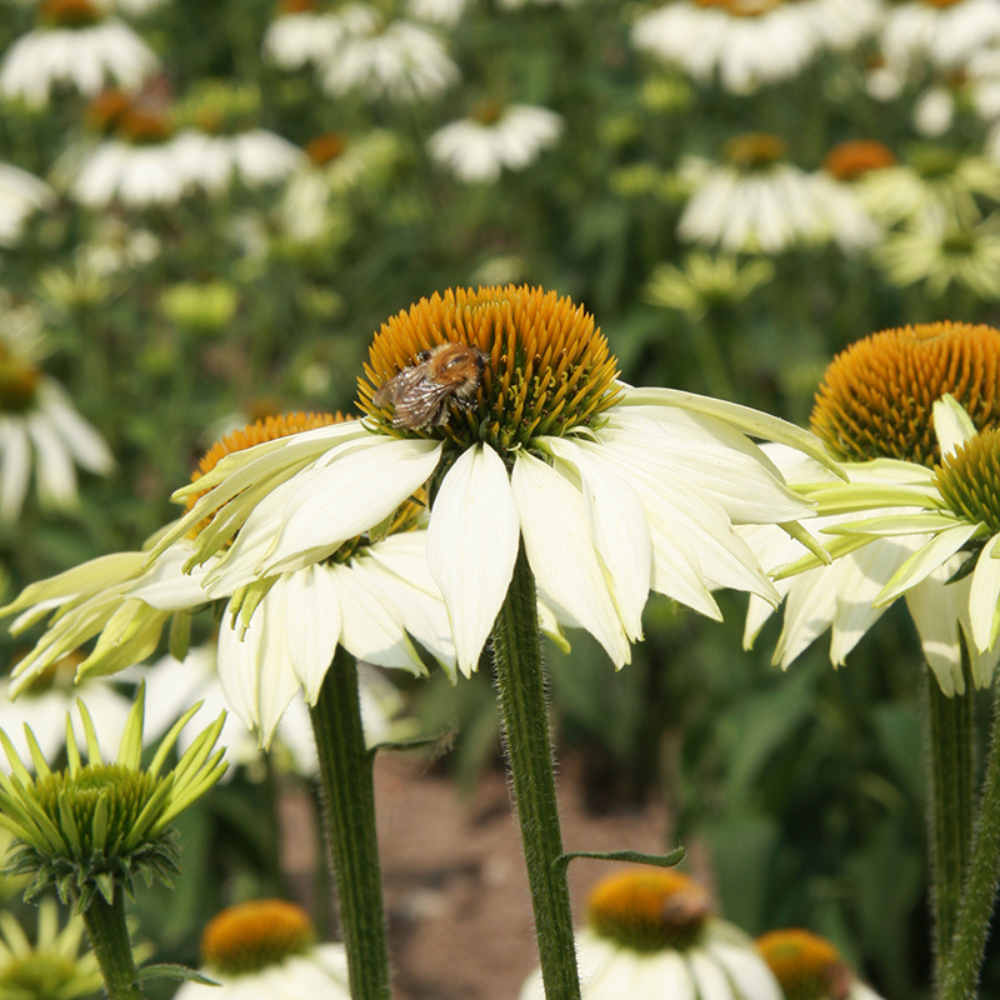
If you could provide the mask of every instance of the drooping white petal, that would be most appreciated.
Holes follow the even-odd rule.
[[[612,598],[604,571],[593,541],[583,497],[567,478],[540,460],[523,451],[518,454],[511,482],[528,559],[539,586],[554,603],[563,607],[602,644],[617,667],[629,662],[631,650]]]
[[[965,683],[962,668],[959,635],[959,602],[968,600],[968,581],[962,581],[965,586],[950,586],[946,584],[947,575],[939,572],[906,592],[907,606],[918,632],[924,654],[937,679],[942,692],[949,697],[965,693]]]
[[[0,420],[0,520],[9,521],[16,520],[21,511],[30,481],[31,451],[27,434],[22,422],[5,418]]]
[[[706,942],[706,948],[713,960],[725,969],[733,983],[738,984],[741,995],[756,1000],[782,1000],[784,994],[763,958],[751,947],[749,941],[746,945],[717,941]]]
[[[341,641],[344,647],[358,659],[380,666],[406,669],[415,674],[425,673],[425,669],[402,625],[402,616],[383,590],[373,587],[364,573],[358,573],[353,566],[338,565],[330,568],[329,577],[336,591],[341,613]]]
[[[699,1000],[732,1000],[733,992],[725,974],[719,966],[703,951],[699,949],[691,949],[688,954],[688,960],[692,975],[694,979]]]
[[[62,509],[74,505],[77,499],[76,475],[74,466],[69,453],[49,422],[39,413],[28,420],[27,429],[36,450],[36,474],[40,502]]]
[[[287,501],[281,529],[260,569],[266,576],[292,567],[298,559],[315,557],[331,552],[344,542],[365,532],[387,518],[410,496],[427,482],[437,465],[441,451],[441,443],[428,440],[400,440],[373,436],[364,440],[342,457],[320,466],[306,487],[293,494]]]
[[[184,573],[184,566],[190,555],[190,545],[179,545],[168,550],[142,573],[128,592],[128,596],[138,598],[158,610],[177,611],[193,608],[208,601],[202,586],[203,569],[198,567],[190,573]]]
[[[332,661],[341,635],[341,617],[337,591],[331,578],[331,570],[323,565],[313,565],[287,575],[265,600],[284,600],[287,625],[285,639],[291,664],[302,685],[306,698],[310,705],[315,705],[323,680]]]
[[[508,590],[518,552],[520,522],[506,467],[495,451],[487,444],[465,450],[446,475],[434,501],[427,536],[428,565],[447,606],[455,642],[459,669],[467,675],[477,668],[480,654]]]
[[[597,448],[589,450],[569,440],[552,438],[549,443],[556,456],[575,468],[581,479],[581,488],[592,538],[607,572],[607,580],[627,635],[633,641],[642,638],[641,614],[649,595],[652,568],[652,545],[645,511],[639,497],[626,481],[599,460],[601,453]]]
[[[236,629],[230,627],[232,614],[228,606],[223,615],[223,626],[219,630],[218,653],[218,673],[227,703],[248,729],[253,730],[258,727],[258,660],[263,645],[261,641],[263,626],[259,608],[254,629],[248,628],[241,639]]]
[[[1000,534],[989,541],[984,547],[978,559],[972,578],[969,608],[973,639],[979,652],[986,652],[994,647],[1000,634]]]

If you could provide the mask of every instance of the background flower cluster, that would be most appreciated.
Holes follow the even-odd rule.
[[[0,567],[7,600],[27,584],[108,552],[133,550],[176,512],[168,500],[215,438],[247,421],[288,410],[351,410],[371,333],[385,317],[444,287],[527,281],[569,295],[596,316],[629,381],[708,392],[805,423],[821,372],[838,349],[878,329],[945,318],[1000,323],[1000,1],[690,0],[625,5],[606,0],[394,0],[333,4],[296,0],[0,0]],[[926,882],[914,636],[897,608],[835,674],[822,647],[807,650],[784,677],[768,663],[777,625],[741,656],[743,598],[721,595],[726,625],[709,624],[659,598],[651,600],[632,666],[615,676],[597,643],[576,634],[572,659],[549,650],[557,731],[568,752],[585,748],[595,776],[622,800],[664,800],[676,839],[705,843],[726,915],[752,933],[797,922],[829,937],[886,995],[909,996],[926,975]],[[192,828],[206,852],[226,822],[246,827],[197,896],[175,896],[169,922],[153,893],[142,934],[185,961],[235,870],[265,893],[280,888],[247,805],[263,767],[250,746],[228,787],[229,816],[206,812]],[[448,764],[466,787],[496,752],[496,741],[462,738],[492,725],[486,675],[452,686],[440,672],[402,690],[411,735],[458,717],[463,725]],[[124,716],[121,685],[106,691],[110,747]],[[1,636],[2,675],[31,644]],[[284,764],[309,776],[308,750],[287,743]],[[27,697],[50,699],[65,686],[58,671]],[[195,621],[196,641],[210,638],[214,623]],[[995,960],[982,988],[1000,979]],[[398,694],[377,693],[396,712]]]

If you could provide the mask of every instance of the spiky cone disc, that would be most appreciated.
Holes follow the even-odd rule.
[[[216,915],[205,928],[201,941],[202,963],[211,970],[226,976],[237,976],[255,972],[280,963],[290,956],[304,954],[314,942],[315,933],[308,915],[298,906],[278,899],[266,899],[246,902],[230,907]]]
[[[980,522],[985,524],[991,537],[1000,534],[1000,428],[993,428],[982,432],[957,447],[953,453],[946,455],[935,471],[935,481],[945,504],[953,513],[974,523]]]
[[[792,928],[767,933],[757,940],[757,947],[781,986],[787,1000],[846,1000],[850,995],[853,976],[837,950],[826,940],[805,930]]]
[[[654,952],[666,949],[684,950],[695,943],[712,911],[711,899],[706,889],[693,879],[679,872],[636,869],[606,877],[593,889],[588,902],[588,924],[598,934],[637,952]]]
[[[359,406],[385,433],[400,437],[414,435],[450,439],[462,450],[483,441],[507,455],[542,435],[561,436],[574,427],[593,425],[618,398],[617,362],[590,314],[566,297],[527,285],[453,290],[424,299],[385,322],[374,338],[364,376],[359,379]],[[473,406],[467,412],[454,406],[447,420],[435,426],[413,431],[393,426],[393,407],[374,403],[376,392],[400,372],[417,364],[420,354],[447,343],[462,344],[480,350],[487,358]]]
[[[949,392],[967,411],[977,429],[987,429],[1000,421],[1000,331],[985,325],[940,322],[887,330],[862,339],[838,355],[827,369],[817,394],[810,422],[812,430],[838,457],[852,461],[891,458],[933,466],[941,459],[932,419],[934,402]]]

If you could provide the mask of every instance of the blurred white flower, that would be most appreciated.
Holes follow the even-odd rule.
[[[889,7],[880,36],[880,45],[888,64],[904,72],[912,65],[919,66],[924,59],[937,69],[961,69],[976,52],[1000,40],[1000,0],[953,0],[944,4],[933,0],[907,0]]]
[[[438,25],[451,26],[457,23],[461,18],[468,6],[470,0],[406,0],[405,10],[408,17]]]
[[[370,99],[384,98],[396,102],[409,102],[436,96],[458,81],[459,72],[440,38],[426,27],[402,18],[386,22],[374,7],[354,3],[341,12],[346,33],[335,49],[322,63],[321,83],[328,93],[338,96],[357,90]]]
[[[146,732],[149,740],[159,739],[193,704],[204,702],[204,712],[215,717],[224,709],[228,712],[219,742],[227,748],[226,755],[231,764],[250,765],[263,759],[257,732],[247,728],[233,712],[225,696],[217,668],[218,646],[213,642],[190,650],[181,662],[169,655],[149,666],[134,667],[117,676],[121,681],[145,681],[147,694]],[[404,700],[398,688],[374,667],[359,662],[358,671],[361,708],[367,743],[371,748],[383,742],[407,739],[416,733],[416,720],[399,717],[404,707]],[[294,772],[306,776],[318,775],[318,762],[309,710],[300,691],[289,704],[275,731],[275,741],[269,751],[276,760],[286,760]],[[184,753],[196,735],[184,730],[179,740],[179,749]]]
[[[50,208],[55,202],[55,194],[48,185],[30,173],[8,164],[0,164],[0,246],[13,246],[20,236],[26,220],[35,211]]]
[[[302,162],[303,154],[299,148],[275,133],[260,128],[230,135],[214,135],[192,129],[181,132],[172,143],[172,152],[181,180],[200,187],[210,194],[221,194],[236,178],[250,188],[278,182],[289,174]]]
[[[490,103],[469,117],[449,124],[436,131],[428,140],[428,147],[433,158],[451,171],[459,179],[467,183],[492,183],[499,179],[502,169],[522,170],[536,160],[543,150],[555,144],[564,129],[563,117],[545,108],[516,104],[504,107]]]
[[[354,6],[349,6],[342,11],[324,11],[315,9],[311,3],[302,3],[280,13],[268,28],[264,37],[262,51],[264,59],[288,71],[294,71],[302,68],[309,63],[320,64],[332,55],[343,38],[352,18],[358,16]]]
[[[17,521],[26,496],[34,463],[39,499],[43,506],[66,510],[77,504],[77,484],[74,463],[91,472],[107,475],[114,463],[108,448],[96,430],[79,415],[62,387],[39,370],[35,363],[40,343],[35,333],[21,325],[2,323],[3,304],[0,302],[0,521]]]
[[[176,204],[184,195],[187,187],[172,140],[156,144],[137,145],[118,139],[111,139],[97,146],[85,160],[70,192],[72,197],[81,204],[94,209],[104,208],[116,201],[129,208],[143,208],[153,205]]]
[[[679,166],[680,177],[693,191],[678,223],[678,234],[681,239],[719,248],[727,252],[779,253],[789,248],[822,241],[825,237],[825,217],[815,179],[784,159],[784,144],[772,135],[752,134],[737,137],[726,146],[726,162],[716,163],[693,157],[686,158]]]
[[[825,48],[849,48],[876,28],[882,5],[876,0],[720,0],[709,5],[692,0],[674,0],[636,20],[631,37],[634,47],[680,68],[700,83],[712,83],[717,71],[721,86],[734,93],[749,93],[764,85],[795,76]]]
[[[82,745],[85,735],[78,713],[72,711],[79,697],[84,700],[94,722],[99,744],[103,752],[112,758],[120,742],[132,704],[132,698],[121,693],[106,678],[88,678],[77,684],[73,683],[75,668],[83,658],[82,654],[68,656],[30,686],[24,689],[12,701],[11,684],[8,679],[0,680],[0,727],[12,742],[20,758],[32,770],[32,762],[24,727],[29,726],[35,736],[44,759],[52,763],[65,747],[67,718],[71,716],[75,735]],[[0,769],[9,770],[5,757],[0,753]]]
[[[239,904],[221,912],[206,927],[201,940],[201,957],[209,983],[188,980],[176,991],[175,1000],[351,1000],[346,953],[342,944],[314,944],[316,935],[308,916],[300,907],[278,900],[258,900]]]
[[[591,892],[588,902],[588,926],[575,934],[583,1000],[659,1000],[664,997],[688,1000],[782,1000],[781,988],[750,938],[735,926],[712,915],[709,894],[692,879],[671,869],[631,869],[603,878]],[[535,971],[523,987],[518,1000],[542,1000],[545,995],[540,971]]]
[[[757,258],[740,267],[732,256],[711,256],[703,252],[693,252],[686,255],[682,269],[670,264],[660,264],[654,270],[645,289],[645,299],[655,305],[684,312],[697,321],[713,306],[730,305],[740,302],[757,288],[769,282],[774,276],[774,266],[767,259]]]
[[[152,50],[133,30],[117,19],[105,15],[105,8],[87,0],[44,0],[39,5],[40,26],[17,39],[6,52],[0,65],[0,95],[9,98],[21,98],[29,104],[39,106],[47,103],[57,85],[64,84],[87,96],[92,96],[113,82],[125,90],[137,90],[146,78],[158,68],[158,60]]]

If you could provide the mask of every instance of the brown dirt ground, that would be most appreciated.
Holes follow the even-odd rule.
[[[536,964],[533,922],[518,830],[510,808],[506,780],[499,766],[483,773],[471,798],[463,798],[452,779],[414,753],[378,756],[375,769],[376,806],[393,972],[394,1000],[517,1000],[521,985]],[[600,786],[592,774],[585,778],[580,758],[561,758],[558,790],[564,846],[567,851],[633,850],[661,854],[665,848],[664,809],[654,804],[640,808],[616,805],[615,789]],[[314,805],[308,794],[300,793],[282,797],[283,867],[301,903],[311,907],[322,888],[314,880],[318,862]],[[580,925],[589,889],[612,869],[609,863],[580,858],[570,863],[569,876],[576,925]],[[603,807],[599,815],[587,809],[583,790]]]
[[[499,770],[488,771],[478,783],[472,801],[463,800],[449,777],[434,772],[425,761],[405,755],[384,755],[376,766],[377,813],[394,972],[394,1000],[516,1000],[521,984],[535,965],[533,921],[518,831],[510,809],[505,778]],[[583,782],[579,767],[573,759],[561,762],[559,794],[565,850],[608,851],[630,849],[659,854],[665,848],[663,807],[652,806],[592,816],[584,807],[580,792]],[[570,865],[570,885],[576,920],[579,925],[589,888],[611,869],[607,863],[581,858]]]

